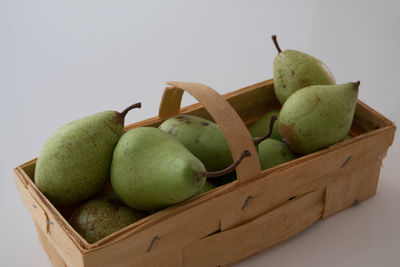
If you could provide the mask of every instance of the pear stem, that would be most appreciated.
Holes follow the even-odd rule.
[[[257,146],[258,145],[263,141],[268,138],[272,135],[273,127],[275,122],[278,118],[277,115],[273,114],[270,119],[269,126],[269,130],[267,134],[263,136],[258,138],[254,138],[253,140],[255,145]]]
[[[277,36],[276,35],[272,35],[272,39],[276,48],[277,48],[279,54],[280,53],[282,52],[281,48],[280,48],[277,40]]]
[[[127,113],[131,110],[135,108],[141,108],[141,103],[139,102],[134,104],[133,104],[129,106],[121,112],[120,111],[119,116],[123,119],[124,119]]]
[[[233,164],[222,170],[213,172],[201,171],[199,173],[207,178],[211,178],[218,177],[225,175],[231,172],[237,168],[237,167],[245,157],[250,157],[251,155],[250,151],[246,150],[242,152],[240,156]]]

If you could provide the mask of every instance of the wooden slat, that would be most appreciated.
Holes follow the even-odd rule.
[[[365,132],[366,131],[369,131],[385,127],[391,125],[392,125],[391,121],[389,120],[381,114],[374,110],[363,102],[359,100],[356,107],[354,121],[358,126],[363,128]]]
[[[156,224],[148,228],[133,235],[128,234],[125,238],[114,240],[112,244],[109,243],[91,250],[84,254],[85,262],[90,263],[89,266],[95,266],[99,264],[118,266],[124,266],[121,261],[122,260],[135,263],[136,259],[154,256],[155,257],[160,253],[167,250],[172,247],[181,248],[184,244],[200,239],[209,234],[218,230],[220,226],[219,219],[219,215],[221,211],[212,207],[212,203],[203,204],[193,209],[189,209],[182,213],[177,214],[164,221],[160,224]],[[220,203],[219,207],[228,208],[229,203]],[[153,245],[150,252],[148,251],[155,237],[159,238]],[[207,220],[205,216],[209,216]]]
[[[49,241],[47,237],[42,231],[42,229],[37,226],[36,223],[35,224],[37,231],[38,236],[40,241],[49,257],[52,263],[55,267],[67,267],[67,266],[60,255],[58,253],[56,250],[54,245]]]
[[[29,161],[25,163],[20,166],[18,166],[22,169],[26,176],[28,176],[30,180],[34,181],[34,175],[35,169],[37,158],[34,159]]]
[[[387,147],[381,146],[380,138],[376,137],[373,142],[369,142],[367,146],[361,144],[357,147],[348,147],[328,156],[321,156],[301,165],[289,168],[283,171],[270,175],[269,180],[259,186],[267,189],[262,190],[257,190],[247,189],[248,194],[247,199],[250,195],[251,198],[247,205],[248,209],[241,210],[241,206],[234,206],[237,208],[229,214],[225,213],[221,222],[222,230],[229,229],[250,219],[255,217],[259,213],[277,206],[285,202],[289,199],[303,194],[306,192],[320,188],[334,181],[340,181],[346,179],[348,174],[355,173],[361,173],[360,178],[364,180],[358,185],[361,186],[364,182],[376,187],[377,177],[373,176],[376,180],[369,180],[363,176],[365,167],[365,162],[374,162],[386,153]],[[352,161],[341,167],[349,156],[352,156]],[[374,154],[368,154],[369,149],[374,149]]]
[[[281,206],[243,225],[227,231],[216,234],[198,241],[191,245],[184,248],[182,253],[183,265],[188,267],[205,266],[216,266],[222,264],[230,264],[263,250],[294,235],[309,226],[321,217],[324,206],[324,189],[320,189],[288,202]]]
[[[16,184],[25,205],[32,215],[38,231],[45,235],[50,240],[53,247],[63,259],[68,266],[83,266],[82,250],[79,244],[76,243],[71,237],[71,233],[65,228],[66,222],[60,224],[59,220],[62,215],[54,215],[59,212],[54,212],[54,207],[51,211],[46,205],[48,205],[47,200],[43,200],[44,196],[39,196],[36,186],[32,186],[33,182],[26,176],[20,167],[19,167],[14,170]],[[24,180],[20,178],[24,176]]]
[[[346,172],[339,172],[331,175],[337,176],[337,181],[327,185],[326,201],[323,218],[324,218],[373,196],[376,192],[382,160],[385,153],[380,156],[363,160],[362,164],[355,170],[352,168],[348,168]],[[345,177],[345,179],[340,179],[341,177]]]
[[[92,258],[85,258],[85,267],[97,267],[101,266],[124,267],[177,267],[182,267],[182,259],[181,248],[172,246],[169,247],[163,250],[152,253],[149,253],[137,258],[133,259],[129,257],[116,259],[114,262],[108,261],[104,262],[100,262]]]
[[[159,111],[159,117],[162,118],[168,118],[175,115],[179,113],[180,109],[181,102],[183,94],[183,91],[177,88],[167,88],[164,92],[161,101],[161,103]]]
[[[181,248],[171,246],[171,248],[166,250],[162,251],[155,255],[146,255],[143,257],[138,258],[133,261],[129,262],[126,262],[126,266],[129,267],[142,267],[146,266],[157,267],[181,267],[182,265],[182,259]],[[99,266],[97,265],[93,265],[93,267]]]

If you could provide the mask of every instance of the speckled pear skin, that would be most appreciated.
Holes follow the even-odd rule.
[[[107,236],[141,219],[147,216],[144,212],[132,209],[123,204],[114,193],[104,193],[89,200],[80,205],[73,213],[70,219],[70,224],[82,237],[90,243],[94,243]]]
[[[196,195],[194,196],[199,195],[212,190],[216,188],[217,187],[208,182],[205,182],[205,183],[201,189],[195,194]]]
[[[109,175],[112,156],[114,148],[123,132],[123,119],[114,111],[105,111],[76,120],[65,125],[58,129],[48,140],[41,151],[36,164],[35,175],[35,183],[38,187],[53,204],[65,205],[77,203],[86,199],[101,191],[104,185],[109,179]]]
[[[133,208],[146,211],[157,210],[182,201],[196,194],[204,185],[206,178],[200,172],[206,170],[202,162],[185,148],[176,138],[165,132],[157,128],[149,127],[139,127],[128,131],[121,137],[114,151],[111,169],[111,182],[114,190],[122,201],[127,205]]]
[[[295,154],[289,150],[288,145],[283,142],[278,140],[272,139],[266,139],[259,144],[257,148],[261,167],[262,170],[264,170],[292,160],[296,158]]]
[[[280,111],[278,110],[274,110],[268,112],[263,115],[248,128],[249,131],[253,138],[254,137],[260,137],[265,135],[269,130],[269,125],[271,118],[272,115],[277,115],[278,119]],[[276,122],[273,127],[272,135],[268,138],[276,139],[277,140],[281,140],[281,137],[278,130],[278,125]]]
[[[308,154],[327,147],[343,140],[349,132],[352,124],[358,93],[359,82],[355,83],[346,83],[338,85],[324,85],[312,86],[301,89],[290,96],[281,109],[280,116],[278,122],[280,134],[288,144],[291,150],[298,154]]]
[[[319,60],[307,54],[294,50],[284,50],[277,55],[274,61],[273,66],[274,88],[276,96],[282,105],[284,104],[288,97],[298,90],[302,88],[314,85],[332,85],[336,84],[335,79],[333,75],[326,65]]]
[[[233,163],[233,158],[228,143],[219,126],[213,122],[200,117],[189,115],[180,115],[168,119],[161,124],[159,128],[173,136],[178,140],[192,153],[201,160],[208,171],[217,171],[227,167]]]

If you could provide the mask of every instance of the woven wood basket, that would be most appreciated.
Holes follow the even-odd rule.
[[[15,168],[15,180],[23,201],[31,213],[41,242],[55,266],[87,267],[116,266],[226,266],[267,248],[296,234],[315,222],[374,195],[377,187],[381,163],[394,139],[396,125],[363,103],[358,101],[351,133],[354,137],[325,149],[261,172],[256,150],[246,126],[254,121],[267,111],[281,107],[275,97],[272,79],[221,96],[212,89],[201,84],[176,82],[167,87],[162,98],[158,116],[127,126],[126,130],[141,126],[157,126],[166,119],[177,114],[192,114],[214,120],[221,128],[227,139],[234,158],[238,158],[243,150],[248,149],[253,156],[244,160],[237,170],[238,180],[149,216],[93,244],[87,243],[67,222],[72,208],[56,209],[38,189],[33,182],[36,158]],[[184,90],[197,99],[201,103],[179,109]]]

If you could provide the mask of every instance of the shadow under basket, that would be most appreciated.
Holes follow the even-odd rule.
[[[15,168],[15,178],[17,187],[25,204],[31,213],[41,242],[55,266],[87,267],[114,266],[226,266],[263,250],[298,233],[315,222],[375,195],[382,161],[393,141],[396,127],[392,122],[362,102],[358,100],[351,132],[351,138],[322,150],[266,170],[261,170],[255,146],[246,127],[267,111],[281,107],[274,94],[272,79],[221,96],[211,88],[197,83],[173,82],[167,87],[162,98],[158,116],[127,126],[125,130],[141,126],[157,126],[167,118],[181,114],[191,114],[214,120],[222,129],[231,149],[234,159],[238,158],[243,150],[248,149],[252,156],[243,160],[237,170],[237,180],[153,214],[93,244],[87,243],[67,222],[69,209],[57,209],[35,186],[33,178],[36,159]],[[199,103],[181,109],[180,104],[184,90],[195,97]]]

